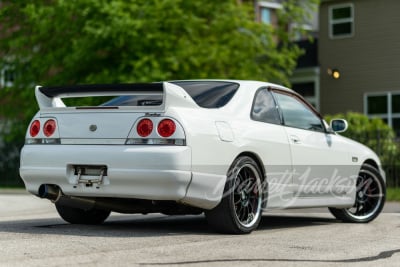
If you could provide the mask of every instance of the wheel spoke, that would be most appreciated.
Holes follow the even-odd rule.
[[[243,186],[243,183],[244,179],[240,173],[239,173],[236,179],[238,182],[237,184],[239,188]]]
[[[252,201],[249,201],[248,206],[250,209],[250,211],[254,211],[254,205]]]
[[[365,214],[365,208],[364,204],[360,203],[359,208],[357,214],[357,215],[361,216]]]
[[[240,205],[239,204],[238,209],[236,212],[236,213],[238,216],[240,220],[240,216],[242,212],[243,207],[244,206]]]
[[[242,212],[240,217],[240,221],[243,222],[245,222],[245,219],[247,215],[247,208],[246,207],[242,207]]]
[[[239,204],[241,201],[241,200],[239,197],[236,201],[235,199],[234,202],[235,206]]]
[[[248,173],[247,169],[243,169],[243,174],[245,179],[248,180],[249,178],[249,171]]]
[[[359,212],[360,207],[360,203],[358,202],[356,203],[356,207],[355,214],[357,215]]]
[[[249,223],[249,219],[251,212],[250,208],[248,205],[246,208],[246,217],[244,218],[244,222]]]

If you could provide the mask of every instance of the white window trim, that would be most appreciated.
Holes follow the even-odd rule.
[[[312,26],[309,24],[305,23],[301,24],[297,23],[290,23],[290,24],[289,28],[292,29],[300,29],[308,31],[312,31],[314,30]]]
[[[354,36],[355,29],[354,24],[354,19],[355,15],[354,6],[352,3],[345,3],[341,4],[333,5],[329,6],[329,21],[328,25],[329,29],[329,35],[331,39],[336,39],[349,38]],[[350,7],[351,9],[351,18],[333,20],[332,16],[333,10],[334,9],[340,8],[344,8],[345,7]],[[346,23],[347,22],[351,22],[351,32],[350,34],[346,34],[334,35],[332,29],[334,24],[342,23]]]
[[[270,2],[266,1],[259,1],[258,4],[259,7],[264,7],[274,9],[282,9],[283,7],[283,5],[279,3]]]

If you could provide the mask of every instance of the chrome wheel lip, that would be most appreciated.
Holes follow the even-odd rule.
[[[358,195],[360,191],[358,189],[358,185],[356,185],[357,187],[355,199],[355,203],[353,207],[345,209],[344,211],[348,214],[347,215],[354,219],[362,221],[367,220],[378,212],[380,208],[384,198],[383,187],[381,183],[379,181],[377,176],[370,171],[363,169],[360,172],[361,175],[362,173],[366,174],[368,178],[372,178],[378,189],[378,192],[376,198],[378,199],[375,204],[375,205],[367,214],[363,215],[358,215],[352,212],[351,209],[358,204],[364,204],[369,200],[367,199],[365,200],[366,196],[364,195],[362,200],[358,200],[359,196]]]
[[[250,223],[240,219],[236,209],[237,203],[235,203],[235,199],[234,195],[235,195],[236,188],[235,186],[234,191],[232,197],[232,203],[234,211],[234,215],[241,226],[249,228],[255,225],[261,215],[262,199],[262,195],[261,178],[256,168],[250,164],[245,164],[238,169],[235,175],[234,181],[234,185],[236,185],[236,181],[239,179],[239,175],[243,170],[247,168],[251,170],[251,172],[254,177],[255,181],[254,185],[257,186],[258,193],[255,199],[257,201],[255,210],[253,206],[253,211],[254,217],[250,219]],[[241,192],[236,194],[241,196],[240,201],[247,203],[242,205],[247,207],[249,204],[251,196],[251,192],[246,194],[242,190]],[[248,220],[250,216],[247,216],[247,220]]]

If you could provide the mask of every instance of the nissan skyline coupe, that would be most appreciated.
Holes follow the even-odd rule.
[[[376,218],[382,210],[385,200],[385,174],[375,153],[363,145],[337,134],[347,129],[347,122],[339,118],[326,123],[319,113],[297,93],[280,85],[256,81],[226,80],[183,80],[149,83],[60,86],[56,87],[36,86],[35,94],[39,110],[30,122],[20,160],[20,173],[28,192],[52,201],[61,218],[72,224],[102,224],[112,212],[122,213],[205,214],[208,224],[217,232],[239,234],[249,233],[257,228],[264,212],[275,209],[327,207],[339,221],[365,223]],[[101,102],[90,105],[78,105],[75,98],[96,99]]]

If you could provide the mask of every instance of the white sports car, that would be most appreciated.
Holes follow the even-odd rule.
[[[280,208],[328,207],[336,218],[349,222],[368,222],[379,216],[385,201],[385,175],[376,154],[367,147],[336,134],[347,129],[347,121],[336,119],[327,124],[313,107],[294,91],[275,84],[253,81],[221,80],[186,80],[143,84],[87,85],[56,87],[36,87],[36,97],[40,110],[31,121],[21,153],[20,175],[30,193],[53,201],[60,216],[67,222],[81,224],[101,224],[111,212],[130,213],[199,214],[204,212],[210,225],[218,231],[232,233],[248,233],[257,228],[264,210]],[[112,99],[100,105],[84,106],[65,106],[65,97],[105,97]]]

